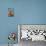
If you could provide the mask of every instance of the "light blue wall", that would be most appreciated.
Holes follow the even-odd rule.
[[[17,24],[46,24],[46,0],[16,0],[16,2],[13,2],[13,0],[5,0],[7,1],[0,0],[0,43],[7,43],[8,42],[7,37],[9,33],[9,32],[13,31],[11,32],[17,32]],[[9,17],[7,16],[8,8],[14,8],[15,14],[15,16],[13,17]]]

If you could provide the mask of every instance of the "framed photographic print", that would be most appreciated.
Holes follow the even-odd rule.
[[[24,39],[25,40],[38,41],[46,41],[46,25],[42,24],[41,25],[39,24],[22,24],[18,25],[18,28],[19,32],[17,33],[20,33],[19,37],[20,35],[19,39],[21,39],[19,41]]]
[[[14,8],[8,8],[8,15],[9,17],[13,17],[14,15]]]

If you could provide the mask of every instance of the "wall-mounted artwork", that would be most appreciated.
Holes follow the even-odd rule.
[[[11,32],[10,34],[9,32],[8,39],[8,46],[10,46],[11,43],[11,45],[15,44],[16,38],[16,33],[15,32]]]
[[[24,24],[26,25],[22,24],[24,25],[18,25],[18,29],[20,32],[20,38],[19,39],[21,40],[26,39],[26,40],[39,41],[46,41],[46,25],[29,25],[31,24],[28,25]],[[19,28],[20,28],[20,29],[19,30]],[[19,33],[19,32],[18,31],[18,33]]]
[[[9,17],[13,17],[14,15],[14,8],[8,8],[8,15]]]

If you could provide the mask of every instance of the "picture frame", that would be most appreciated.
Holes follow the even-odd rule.
[[[8,8],[8,17],[13,17],[14,15],[14,8]]]

